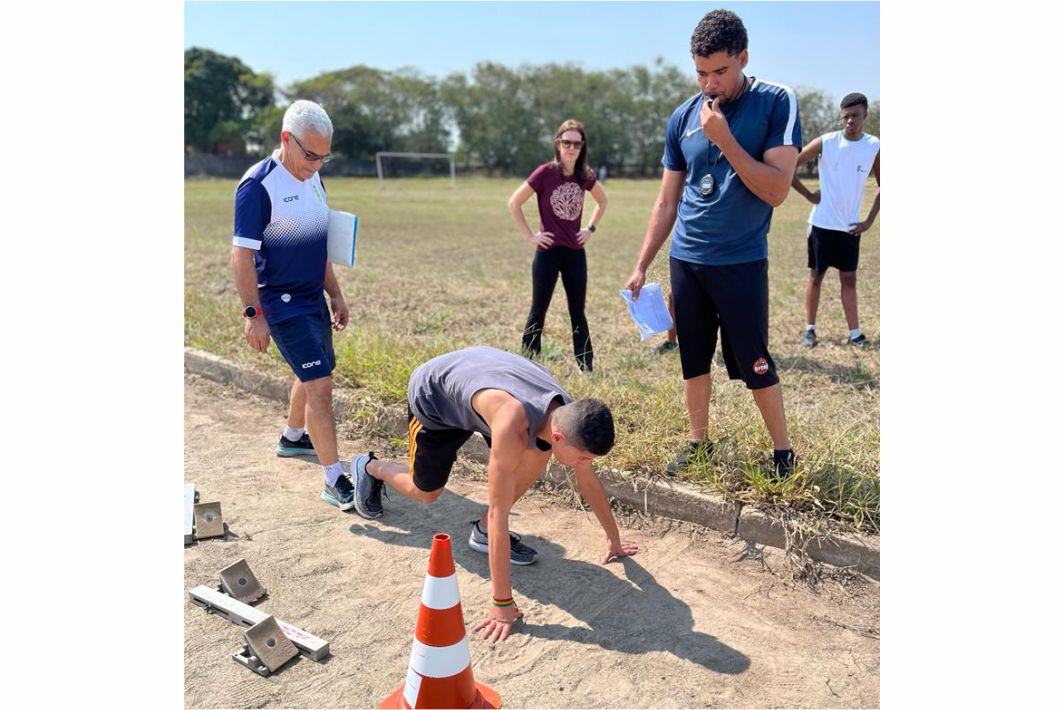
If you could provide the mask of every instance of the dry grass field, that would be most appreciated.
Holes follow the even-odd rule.
[[[330,207],[357,213],[360,219],[356,269],[336,269],[351,311],[351,325],[334,339],[338,359],[335,381],[367,402],[403,403],[408,372],[433,355],[474,344],[486,344],[517,352],[530,298],[531,249],[518,235],[504,203],[520,179],[463,178],[453,190],[444,179],[412,179],[387,183],[383,191],[373,179],[330,178],[324,174]],[[864,352],[848,347],[835,271],[825,280],[818,324],[819,346],[809,351],[797,344],[804,327],[803,289],[806,278],[806,221],[810,205],[793,192],[775,213],[770,237],[770,343],[780,372],[793,443],[800,460],[800,475],[782,485],[768,481],[771,444],[752,400],[742,383],[728,381],[718,350],[714,367],[710,425],[717,448],[711,459],[685,473],[683,477],[816,526],[821,522],[879,532],[879,222],[863,238],[858,287],[861,326],[875,345]],[[636,476],[661,475],[665,464],[687,440],[678,355],[655,352],[663,337],[641,342],[618,293],[632,268],[658,186],[657,181],[609,180],[604,186],[609,199],[607,214],[588,246],[589,276],[587,312],[596,353],[594,374],[581,375],[572,356],[564,294],[559,283],[545,327],[543,361],[573,396],[597,396],[611,405],[619,427],[618,444],[603,463]],[[266,356],[252,352],[242,339],[241,306],[229,267],[235,180],[190,180],[186,182],[185,239],[185,343],[276,374],[291,375],[274,346]],[[668,284],[667,243],[649,271],[647,280]],[[536,225],[533,200],[525,206],[531,224]],[[341,457],[354,455],[341,441]]]

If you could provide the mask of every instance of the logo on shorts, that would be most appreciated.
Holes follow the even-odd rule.
[[[300,366],[304,369],[308,369],[312,367],[321,365],[323,361],[319,360],[315,360],[315,361],[304,363]]]
[[[282,302],[286,303],[290,302],[291,298],[290,294],[286,293],[282,294],[281,298]]]
[[[763,375],[767,373],[769,368],[767,361],[763,358],[758,358],[753,365],[753,369],[755,373],[759,375]]]

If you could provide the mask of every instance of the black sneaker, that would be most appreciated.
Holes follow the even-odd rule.
[[[713,452],[713,443],[707,440],[699,442],[693,442],[689,443],[688,447],[679,453],[667,466],[665,470],[666,475],[670,477],[674,477],[689,466],[691,459],[703,456],[707,457]]]
[[[814,329],[808,329],[803,335],[799,342],[802,346],[810,348],[815,347],[817,343],[817,337]]]
[[[865,349],[869,348],[871,344],[867,338],[863,333],[856,338],[851,338],[848,340],[848,344],[859,349]]]
[[[784,480],[793,475],[795,464],[795,456],[793,450],[788,450],[781,453],[773,452],[773,471],[775,480]]]
[[[354,487],[345,475],[340,475],[337,480],[335,486],[330,486],[326,483],[320,497],[326,502],[339,508],[344,511],[348,510],[355,506],[354,497]]]
[[[529,565],[535,562],[538,556],[536,551],[520,542],[522,536],[510,532],[510,564],[522,566]],[[472,528],[469,540],[469,546],[476,551],[488,554],[488,535],[480,529],[479,520],[470,521]]]
[[[657,347],[657,354],[665,354],[679,347],[676,341],[667,340]]]
[[[311,455],[315,455],[316,453],[308,434],[304,433],[298,441],[292,441],[281,435],[280,439],[277,445],[276,450],[277,456],[284,457]]]
[[[377,458],[372,451],[367,454],[357,456],[351,463],[350,468],[355,490],[354,503],[354,508],[359,515],[368,519],[380,518],[383,514],[381,495],[384,489],[384,482],[369,475],[366,469],[369,461]]]

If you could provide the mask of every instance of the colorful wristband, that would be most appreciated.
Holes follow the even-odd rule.
[[[513,598],[509,598],[502,600],[497,599],[493,597],[492,603],[498,607],[502,607],[513,606],[514,602]]]

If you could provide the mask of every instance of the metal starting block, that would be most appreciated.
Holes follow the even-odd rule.
[[[186,482],[184,484],[184,545],[190,545],[194,540],[194,506],[198,498],[198,495],[195,490],[195,484]]]
[[[244,633],[245,641],[244,647],[233,654],[233,660],[264,677],[275,672],[299,654],[297,648],[287,637],[273,616],[269,616]]]
[[[263,664],[261,660],[251,652],[246,644],[232,654],[232,659],[236,662],[263,677],[269,676],[270,672],[269,668]]]
[[[270,616],[264,612],[207,586],[201,585],[189,590],[189,598],[195,605],[205,608],[207,612],[223,616],[238,625],[249,628],[258,624]],[[295,646],[299,652],[312,660],[320,662],[330,654],[329,643],[299,628],[280,620],[275,620],[283,633]]]
[[[195,538],[200,539],[223,536],[225,532],[220,502],[200,503],[194,506],[195,524]]]
[[[244,558],[243,558],[220,571],[221,591],[238,600],[245,603],[254,602],[266,594],[266,590],[257,579]]]

